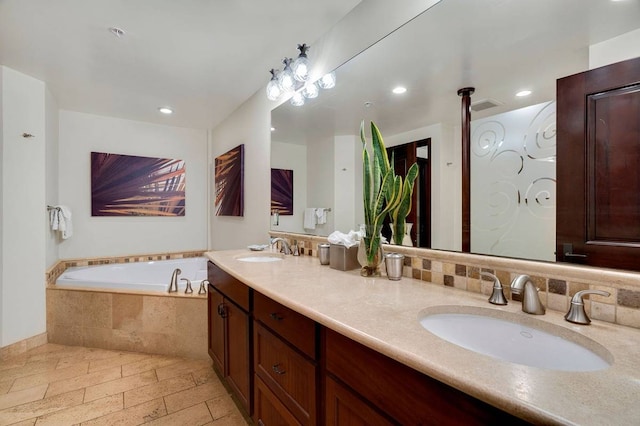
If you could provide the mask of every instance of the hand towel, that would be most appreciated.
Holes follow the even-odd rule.
[[[58,229],[61,233],[63,239],[67,239],[71,237],[73,233],[72,219],[72,215],[71,211],[69,207],[62,205],[58,205],[60,206],[56,206],[56,210],[58,217]]]
[[[326,224],[327,218],[327,209],[323,208],[316,208],[315,210],[316,218],[317,216],[316,223],[319,224]]]
[[[316,221],[316,215],[315,213],[316,209],[314,208],[305,208],[304,212],[303,221],[303,227],[306,229],[314,230],[315,229]]]

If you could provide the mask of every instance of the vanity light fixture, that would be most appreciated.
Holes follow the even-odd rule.
[[[303,106],[306,100],[315,98],[319,95],[320,89],[330,89],[335,87],[336,81],[335,72],[328,73],[319,78],[315,79],[311,76],[311,67],[307,52],[311,47],[305,44],[298,44],[299,55],[294,62],[291,58],[285,57],[283,61],[284,67],[282,71],[275,69],[270,69],[271,78],[266,87],[266,95],[269,100],[276,101],[280,99],[284,96],[288,96],[292,105],[297,106]]]
[[[406,88],[401,86],[397,86],[391,91],[395,94],[402,94],[406,92],[407,90]]]
[[[173,109],[172,109],[168,107],[161,107],[157,110],[163,114],[169,115],[173,113]]]
[[[520,97],[524,97],[528,96],[533,92],[529,90],[523,90],[518,92],[517,92],[515,96]]]

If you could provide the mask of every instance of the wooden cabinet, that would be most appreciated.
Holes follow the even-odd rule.
[[[388,416],[396,423],[406,425],[430,424],[449,425],[524,424],[523,421],[383,355],[331,330],[323,328],[326,369],[331,379],[343,383],[354,391],[382,418]],[[325,402],[329,411],[335,404],[335,398],[327,390]],[[353,423],[347,422],[343,424],[361,424],[357,420]],[[335,413],[327,413],[335,418]],[[344,399],[339,402],[344,404]]]
[[[208,277],[210,282],[208,296],[208,307],[209,317],[208,332],[209,352],[215,367],[234,392],[248,413],[252,413],[251,370],[251,323],[249,314],[250,310],[250,291],[248,287],[222,270],[209,261],[208,268]]]
[[[408,425],[429,424],[448,425],[505,424],[525,424],[521,420],[360,344],[336,332],[321,326],[310,319],[251,289],[213,264],[209,262],[209,353],[216,368],[257,425],[263,426],[282,425],[384,425],[397,424]]]
[[[264,395],[268,393],[270,399],[276,398],[278,402],[277,406],[283,406],[294,421],[283,424],[318,425],[317,403],[318,375],[316,355],[317,325],[311,320],[258,293],[254,293],[254,359],[255,383],[261,383],[262,389],[256,386],[255,400],[268,398]],[[254,417],[256,422],[262,422],[266,425],[279,423],[268,423],[257,409]]]

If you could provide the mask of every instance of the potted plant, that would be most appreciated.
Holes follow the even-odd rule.
[[[418,175],[418,167],[417,163],[413,163],[407,172],[404,182],[402,177],[396,175],[395,178],[400,180],[401,192],[400,202],[389,212],[390,226],[391,224],[393,244],[402,245],[405,237],[406,227],[406,218],[410,212],[412,207],[412,195],[415,181]]]
[[[380,131],[375,124],[371,121],[371,130],[372,140],[369,148],[365,134],[363,121],[360,130],[360,135],[363,146],[363,195],[365,227],[358,251],[358,260],[362,267],[361,276],[379,276],[383,257],[380,234],[385,216],[396,209],[402,202],[403,187],[402,180],[399,176],[395,176],[394,172],[390,165],[388,157]]]

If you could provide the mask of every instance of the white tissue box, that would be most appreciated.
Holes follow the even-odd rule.
[[[329,266],[334,269],[345,271],[361,268],[357,259],[358,245],[348,248],[342,245],[330,244],[330,261]]]

